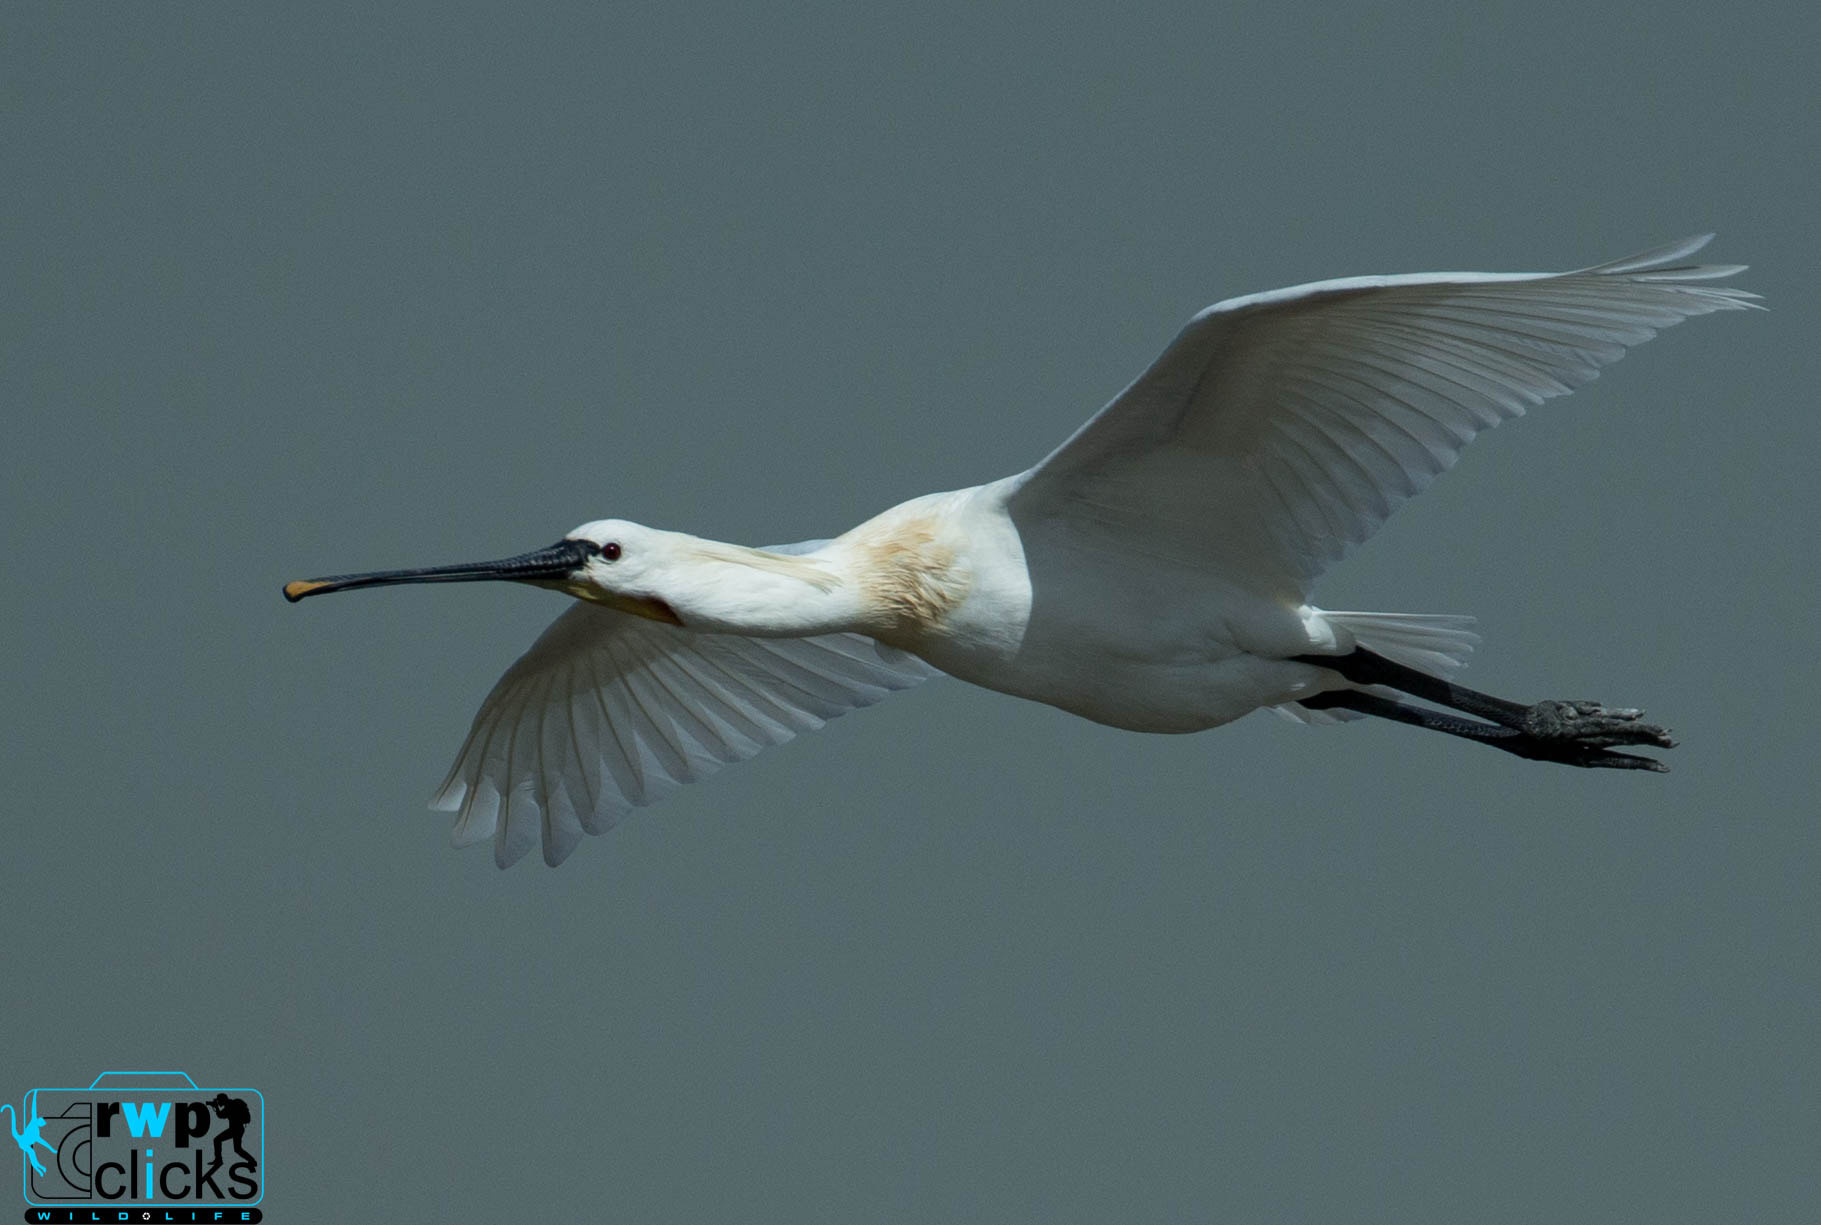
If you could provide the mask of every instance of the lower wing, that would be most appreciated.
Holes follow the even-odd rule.
[[[491,839],[499,867],[514,864],[541,839],[546,864],[559,864],[586,834],[603,833],[634,807],[649,805],[679,787],[939,673],[916,657],[853,633],[778,639],[699,633],[580,602],[557,619],[503,676],[483,704],[432,808],[459,814],[452,837],[459,847]]]

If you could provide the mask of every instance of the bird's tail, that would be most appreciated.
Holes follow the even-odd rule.
[[[1320,616],[1328,623],[1351,634],[1356,644],[1399,664],[1442,678],[1462,668],[1480,639],[1471,616],[1444,614],[1415,614],[1320,610]],[[1272,707],[1277,713],[1307,724],[1327,724],[1365,717],[1356,712],[1340,709],[1312,711],[1294,702]]]

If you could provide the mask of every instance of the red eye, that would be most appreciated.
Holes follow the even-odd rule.
[[[618,560],[622,554],[621,546],[616,542],[609,541],[600,547],[600,555],[609,562]]]

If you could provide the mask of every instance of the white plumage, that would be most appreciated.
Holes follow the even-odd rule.
[[[1151,545],[1166,540],[1185,557],[1269,582],[1284,596],[1306,596],[1314,577],[1371,535],[1395,508],[1451,466],[1476,433],[1594,379],[1600,370],[1664,328],[1696,315],[1743,306],[1756,295],[1698,283],[1734,275],[1744,267],[1677,265],[1712,239],[1706,234],[1582,271],[1562,274],[1433,273],[1324,281],[1225,301],[1198,313],[1150,368],[1032,472],[1019,503],[1092,507],[1091,522],[1138,527]]]
[[[1228,300],[1198,313],[1150,368],[1035,468],[992,484],[910,500],[832,540],[756,551],[608,519],[581,526],[552,548],[493,564],[344,576],[289,585],[288,597],[386,583],[506,578],[558,588],[585,602],[561,615],[488,696],[434,806],[456,813],[457,845],[490,840],[503,867],[541,841],[546,862],[559,863],[579,841],[674,788],[940,672],[1119,726],[1148,731],[1199,731],[1265,706],[1317,723],[1376,714],[1485,742],[1522,756],[1589,766],[1661,767],[1611,746],[1674,743],[1629,711],[1509,703],[1441,682],[1475,643],[1468,617],[1322,611],[1308,603],[1313,581],[1450,466],[1478,432],[1578,386],[1661,329],[1701,313],[1752,306],[1754,294],[1708,283],[1742,269],[1683,263],[1710,235],[1575,272],[1556,274],[1441,273],[1334,280]],[[1490,720],[1477,723],[1397,702],[1400,691]]]
[[[583,602],[563,613],[501,679],[478,712],[467,740],[432,807],[460,814],[452,836],[457,847],[494,839],[501,866],[514,862],[542,838],[548,862],[560,862],[585,833],[601,834],[634,807],[652,804],[682,784],[692,782],[936,674],[915,657],[854,633],[771,639],[694,632]]]

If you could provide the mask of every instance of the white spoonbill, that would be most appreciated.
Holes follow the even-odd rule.
[[[1563,274],[1441,273],[1335,279],[1221,302],[1198,313],[1147,371],[1033,469],[985,485],[911,499],[830,540],[756,549],[610,519],[583,523],[551,547],[494,562],[330,577],[287,584],[286,598],[398,583],[510,580],[551,588],[578,599],[505,674],[487,698],[433,807],[454,813],[458,847],[489,839],[503,868],[541,841],[547,864],[669,790],[940,673],[1133,731],[1184,733],[1214,727],[1266,706],[1310,723],[1376,716],[1443,732],[1536,760],[1588,767],[1663,770],[1661,762],[1614,748],[1675,743],[1636,711],[1580,702],[1513,703],[1448,682],[1477,639],[1466,616],[1324,611],[1309,603],[1313,581],[1450,465],[1478,432],[1580,384],[1661,329],[1698,314],[1753,305],[1753,293],[1707,284],[1742,268],[1689,264],[1711,234]]]

